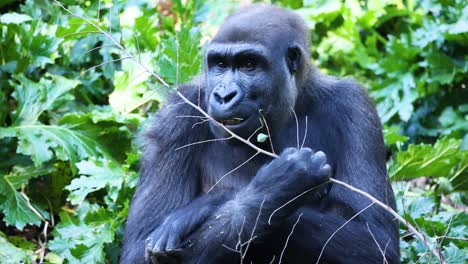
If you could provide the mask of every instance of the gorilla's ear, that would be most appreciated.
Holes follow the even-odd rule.
[[[289,69],[291,74],[293,74],[297,72],[302,62],[302,54],[300,49],[298,46],[294,45],[294,46],[288,48],[286,57],[287,65]]]

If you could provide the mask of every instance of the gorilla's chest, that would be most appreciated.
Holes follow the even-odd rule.
[[[215,143],[208,148],[201,163],[200,179],[202,180],[201,184],[204,192],[208,192],[211,188],[213,191],[230,190],[236,190],[246,186],[264,164],[270,160],[270,159],[259,154],[255,156],[255,152],[248,148],[235,146],[223,143]]]

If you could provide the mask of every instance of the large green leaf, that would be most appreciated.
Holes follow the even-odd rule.
[[[32,250],[24,250],[17,247],[11,243],[6,239],[2,233],[0,233],[0,263],[7,264],[30,263],[33,258],[33,254]]]
[[[127,173],[116,163],[108,160],[98,160],[93,159],[86,161],[82,161],[77,164],[81,177],[73,179],[70,185],[65,188],[71,192],[68,199],[74,204],[81,204],[85,198],[89,193],[108,187],[109,189],[109,197],[115,202],[119,191],[124,181],[127,177]]]
[[[450,174],[457,165],[464,169],[458,174],[462,174],[466,170],[466,166],[464,156],[467,155],[467,151],[460,149],[461,140],[449,139],[438,140],[433,146],[424,144],[416,145],[410,145],[406,151],[399,152],[396,157],[396,161],[390,169],[390,177],[394,179],[409,179],[424,176],[435,176],[433,177],[449,176]]]
[[[30,203],[24,193],[18,192],[16,190],[12,183],[7,180],[5,176],[0,176],[0,210],[4,213],[3,221],[8,225],[12,225],[21,230],[28,224],[39,225],[41,222],[41,217],[36,213],[38,208],[34,207],[34,205]]]
[[[15,89],[12,95],[16,100],[17,104],[17,107],[13,114],[14,125],[28,125],[37,123],[40,116],[46,111],[50,111],[55,110],[66,102],[73,100],[73,96],[69,92],[78,85],[78,81],[69,80],[63,77],[51,75],[50,78],[42,78],[39,82],[35,82],[21,75],[14,76],[18,83],[10,82]]]
[[[90,205],[84,202],[76,212],[76,216],[64,211],[60,213],[60,223],[55,227],[53,232],[54,236],[53,240],[49,242],[49,248],[58,254],[69,263],[105,263],[104,244],[114,241],[115,224],[115,220],[109,212],[95,205]]]
[[[38,124],[34,125],[22,125],[6,128],[0,128],[0,138],[11,137],[16,137],[18,140],[18,145],[17,152],[26,155],[30,156],[36,166],[40,166],[45,162],[49,161],[55,156],[57,159],[71,162],[72,166],[79,161],[90,156],[95,156],[104,155],[104,152],[95,138],[83,131],[74,129],[72,125],[47,125]]]

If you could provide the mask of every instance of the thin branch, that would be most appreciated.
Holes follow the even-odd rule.
[[[115,62],[122,61],[128,59],[130,59],[130,57],[124,57],[122,58],[116,59],[104,62],[100,64],[93,66],[89,68],[83,72],[77,77],[76,76],[75,80],[81,79],[79,78],[88,72],[92,70],[107,64]]]
[[[276,256],[274,254],[273,257],[269,264],[273,264]]]
[[[99,0],[98,3],[97,18],[97,23],[99,23],[100,17],[101,2],[101,0]]]
[[[259,127],[247,138],[248,139],[246,140],[250,142],[251,138],[259,131],[263,128],[264,124],[263,126],[263,122],[261,118],[260,120],[260,125],[261,123],[260,127]]]
[[[271,220],[274,214],[278,211],[294,201],[300,197],[315,189],[316,189],[330,182],[328,182],[328,181],[326,182],[321,184],[313,187],[301,193],[293,198],[289,200],[285,203],[273,211],[270,216],[268,220],[268,224],[271,225]]]
[[[272,153],[276,154],[274,148],[272,139],[271,134],[269,128],[269,127],[265,118],[261,113],[260,111],[260,116],[261,116],[265,125],[267,131],[268,137],[269,140]]]
[[[387,241],[387,242],[384,248],[383,255],[385,256],[386,255],[386,251],[389,244],[391,240],[391,239],[390,237]],[[385,264],[386,260],[384,257],[384,261],[383,264]]]
[[[112,3],[108,4],[110,5],[109,10],[109,32],[112,36]]]
[[[282,258],[285,251],[287,247],[289,240],[293,233],[297,224],[299,223],[301,216],[302,218],[303,213],[301,213],[298,217],[297,221],[294,224],[286,240],[285,244],[281,253],[280,256],[278,264],[281,264]]]
[[[85,54],[89,53],[95,50],[102,48],[116,46],[113,44],[110,44],[106,45],[102,45],[91,49],[85,52]]]
[[[97,31],[80,31],[82,32],[79,32],[69,33],[59,37],[64,39],[70,36],[85,34],[102,34],[101,32]]]
[[[247,163],[259,154],[259,152],[257,152],[241,164],[236,167],[222,176],[207,192],[208,193],[210,193],[217,184],[227,176],[241,167]]]
[[[374,235],[370,228],[370,226],[369,226],[368,222],[366,222],[367,228],[373,239],[373,240],[377,246],[382,255],[383,259],[383,263],[385,264],[386,263],[388,264],[388,260],[387,262],[385,254],[377,240]]]
[[[135,41],[136,45],[138,58],[139,63],[141,63],[141,55],[139,43],[138,37],[135,34],[134,36]]]
[[[265,196],[261,203],[259,208],[259,212],[255,221],[255,223],[253,229],[252,229],[250,237],[244,253],[243,252],[242,258],[246,258],[245,257],[247,253],[251,242],[254,238],[254,234],[257,227],[258,222],[261,215],[262,209],[266,198]]]
[[[305,143],[308,131],[308,117],[306,114],[305,119],[305,130],[303,139],[300,149],[302,149]]]
[[[207,119],[204,119],[201,121],[197,122],[193,124],[192,128],[192,130],[195,126],[200,125],[211,120]]]
[[[126,57],[129,57],[134,61],[138,63],[140,67],[141,67],[157,79],[160,83],[169,88],[171,86],[166,82],[161,78],[161,77],[150,70],[147,66],[142,63],[139,63],[137,59],[128,52],[118,41],[113,38],[113,36],[94,23],[82,16],[78,14],[72,12],[64,6],[63,5],[60,1],[56,0],[54,0],[55,3],[72,16],[76,17],[83,20],[85,23],[94,28],[111,40],[118,48],[122,50],[122,51]]]
[[[328,244],[335,235],[344,227],[355,218],[358,216],[373,205],[374,205],[374,202],[372,202],[372,203],[365,207],[354,215],[343,224],[336,230],[335,230],[327,240],[323,246],[316,263],[317,264],[319,263],[325,249]]]
[[[442,264],[446,263],[445,262],[442,255],[437,251],[421,232],[420,232],[405,219],[402,217],[394,210],[389,206],[381,202],[369,194],[346,183],[332,178],[329,180],[345,187],[366,197],[374,203],[378,205],[387,211],[391,214],[403,224],[415,235],[428,247],[431,252],[438,260]]]
[[[297,146],[298,150],[300,148],[299,139],[299,124],[297,116],[295,111],[293,107],[291,107],[292,112],[295,118],[296,124],[296,131],[297,135],[296,140],[297,138]]]
[[[187,115],[179,115],[175,117],[178,118],[194,118],[205,119],[205,117],[203,116]]]
[[[181,149],[195,145],[206,143],[212,142],[223,141],[227,140],[232,139],[232,135],[231,137],[225,138],[218,138],[206,140],[190,143],[182,146],[175,149],[176,151]]]

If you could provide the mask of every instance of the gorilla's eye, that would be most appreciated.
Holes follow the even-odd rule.
[[[256,66],[256,62],[252,59],[248,59],[244,61],[243,61],[240,66],[242,70],[248,70],[246,71],[254,70]]]
[[[218,61],[216,64],[216,67],[223,69],[225,69],[227,67],[226,63],[222,61]]]

